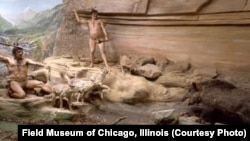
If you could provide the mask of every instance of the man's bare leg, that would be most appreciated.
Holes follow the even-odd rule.
[[[105,49],[104,51],[105,46],[103,42],[99,44],[98,44],[101,55],[102,58],[107,69],[108,67],[109,69],[109,66],[107,62],[105,51]]]
[[[18,82],[14,81],[11,81],[10,84],[9,88],[10,86],[9,92],[10,90],[10,97],[18,99],[22,99],[25,98],[26,94],[25,92]]]
[[[89,40],[90,54],[90,66],[88,67],[94,67],[94,60],[95,50],[96,44],[94,40],[90,39]]]
[[[42,82],[43,81],[33,80],[28,80],[27,84],[26,85],[27,90],[28,89],[41,88],[41,92],[43,92],[43,94],[49,94],[53,92],[51,87],[50,87]]]

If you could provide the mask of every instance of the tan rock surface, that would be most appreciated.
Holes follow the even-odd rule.
[[[88,36],[88,32],[87,28],[76,23],[75,19],[72,15],[72,9],[76,8],[82,18],[90,18],[86,11],[94,7],[100,12],[100,17],[108,24],[106,25],[109,35],[114,39],[106,43],[106,51],[109,62],[117,62],[122,55],[127,54],[159,56],[172,58],[173,61],[182,61],[187,60],[195,66],[201,66],[205,63],[208,67],[213,67],[221,71],[228,71],[234,74],[236,73],[244,75],[247,75],[250,68],[249,56],[247,52],[249,52],[249,34],[250,29],[248,25],[250,24],[249,9],[249,1],[245,0],[236,0],[232,1],[222,0],[194,0],[184,1],[146,0],[138,1],[134,0],[128,1],[124,0],[120,1],[109,1],[101,0],[93,1],[83,0],[77,1],[69,1],[65,17],[60,30],[57,36],[57,42],[54,51],[54,55],[72,55],[76,57],[89,57]],[[100,58],[98,51],[96,57]]]

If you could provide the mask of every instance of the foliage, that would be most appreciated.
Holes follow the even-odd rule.
[[[6,20],[2,17],[1,16],[0,14],[0,33],[10,29],[13,28],[12,24]]]

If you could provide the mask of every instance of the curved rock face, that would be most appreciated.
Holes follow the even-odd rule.
[[[231,1],[225,0],[128,0],[94,0],[63,0],[68,7],[61,26],[61,30],[57,37],[58,40],[54,51],[54,55],[60,55],[89,56],[88,33],[87,26],[81,25],[77,23],[73,14],[72,9],[76,9],[82,18],[88,18],[91,16],[87,12],[92,8],[98,9],[100,18],[104,19],[109,36],[114,39],[106,43],[106,50],[109,61],[118,61],[119,57],[124,54],[159,56],[167,57],[175,61],[189,60],[193,66],[210,66],[222,71],[248,72],[250,68],[250,55],[248,55],[250,48],[250,0],[235,0]]]

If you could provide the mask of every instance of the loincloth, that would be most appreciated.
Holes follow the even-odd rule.
[[[28,80],[20,81],[12,80],[8,79],[8,83],[7,88],[10,89],[10,83],[13,81],[17,83],[23,88],[25,88],[26,85]]]
[[[95,35],[90,35],[90,39],[92,39],[94,41],[96,41],[94,42],[98,44],[105,39],[104,38],[102,35],[97,35],[93,34]]]

